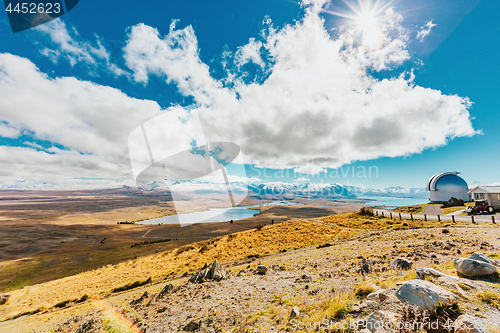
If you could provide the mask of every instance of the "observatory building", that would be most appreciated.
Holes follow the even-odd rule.
[[[427,184],[426,190],[430,192],[430,201],[433,203],[443,203],[448,201],[453,197],[460,199],[466,202],[470,201],[469,196],[469,189],[467,184],[465,180],[458,176],[459,172],[446,172],[437,174],[430,178]]]

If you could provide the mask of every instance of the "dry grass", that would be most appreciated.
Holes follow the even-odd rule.
[[[468,207],[464,205],[465,206],[458,206],[442,208],[443,212],[442,214],[444,215],[452,213],[466,208]]]
[[[329,325],[332,323],[340,323],[339,327],[343,327],[342,323],[347,322],[351,319],[349,312],[354,304],[358,301],[353,291],[349,292],[336,294],[335,296],[326,298],[326,299],[317,301],[311,304],[299,306],[301,314],[300,322],[310,324],[311,327],[305,326],[303,330],[298,330],[298,332],[317,332],[319,327],[324,327],[325,320],[329,321]],[[282,327],[283,330],[287,331],[296,329],[291,321],[288,321],[286,326]],[[344,325],[347,329],[345,332],[349,332],[349,325]],[[344,332],[341,328],[338,332]]]
[[[121,263],[117,265],[108,265],[104,267],[69,277],[49,282],[43,285],[36,285],[25,289],[13,291],[8,305],[3,307],[0,311],[0,320],[12,317],[22,312],[31,311],[43,307],[50,308],[62,301],[76,298],[86,295],[94,296],[108,293],[115,288],[143,280],[145,276],[151,276],[152,280],[199,269],[206,263],[211,262],[216,259],[222,262],[231,262],[249,257],[280,252],[284,249],[293,249],[349,237],[353,233],[348,230],[342,230],[338,226],[301,220],[266,226],[259,231],[255,229],[213,239],[208,242],[196,243],[182,249],[157,254]]]
[[[495,308],[499,308],[500,306],[500,296],[496,293],[492,291],[486,290],[485,290],[476,294],[476,295],[481,302],[494,306]]]
[[[364,281],[358,285],[355,291],[356,296],[361,297],[359,298],[364,298],[371,293],[376,291],[372,283],[368,281]]]
[[[445,225],[446,221],[436,222],[438,221],[426,221],[419,219],[412,220],[405,218],[400,220],[397,212],[392,213],[392,219],[388,215],[382,216],[378,215],[372,216],[361,211],[357,212],[345,213],[321,218],[325,223],[337,225],[341,227],[356,229],[387,229],[391,230],[414,229],[428,227],[437,227]]]

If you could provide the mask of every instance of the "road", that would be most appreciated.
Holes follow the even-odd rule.
[[[484,223],[493,222],[492,216],[495,222],[496,223],[500,224],[500,214],[486,214],[484,215],[474,215],[473,217],[475,223]],[[399,218],[399,214],[405,219],[411,219],[412,214],[406,213],[399,213],[395,212],[384,209],[373,209],[373,211],[379,215],[390,216],[391,212],[394,219],[395,218]],[[452,221],[454,216],[455,221],[466,222],[472,223],[472,216],[466,216],[444,215],[439,215],[439,219],[442,221]],[[433,220],[438,221],[438,215],[429,215],[428,213],[426,217],[423,213],[419,214],[413,214],[413,219],[419,219],[423,220],[427,217],[427,220]]]

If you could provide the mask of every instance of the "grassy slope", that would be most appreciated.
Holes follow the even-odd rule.
[[[253,256],[274,253],[289,249],[297,248],[349,237],[353,232],[348,229],[342,229],[336,225],[328,225],[324,223],[303,221],[291,221],[264,227],[260,232],[255,229],[192,244],[184,246],[176,250],[148,256],[115,265],[108,265],[102,268],[27,288],[11,292],[9,303],[0,309],[0,321],[27,312],[52,307],[59,302],[79,298],[85,295],[93,296],[107,294],[114,288],[149,278],[155,279],[164,278],[170,275],[191,272],[216,259],[222,262],[231,262]]]
[[[97,284],[104,280],[114,287],[124,285],[124,280],[117,279],[114,275],[123,273],[123,268],[129,268],[131,273],[139,280],[144,280],[163,269],[163,274],[170,272],[180,273],[196,268],[216,258],[223,262],[229,262],[252,255],[263,255],[267,253],[275,253],[287,249],[328,242],[354,236],[344,242],[337,242],[334,246],[323,249],[304,249],[309,252],[300,253],[298,266],[302,267],[309,256],[317,260],[321,257],[320,252],[329,251],[326,255],[328,264],[341,265],[336,273],[345,285],[346,276],[357,275],[350,273],[349,267],[356,267],[360,259],[358,255],[380,258],[385,254],[404,255],[420,249],[426,252],[435,251],[444,259],[437,265],[423,264],[453,275],[455,271],[450,260],[453,255],[450,250],[444,249],[440,251],[428,246],[436,240],[443,242],[449,240],[466,240],[467,246],[460,246],[465,256],[477,250],[479,243],[468,238],[482,238],[479,234],[479,228],[472,236],[468,228],[453,228],[451,233],[444,233],[442,228],[411,229],[410,221],[395,222],[385,218],[361,216],[353,213],[323,218],[323,223],[319,221],[296,221],[264,227],[261,231],[252,230],[218,238],[183,247],[175,251],[133,260],[129,263],[81,274],[74,279],[75,287],[68,278],[54,282],[62,287],[57,291],[51,283],[35,293],[42,293],[46,300],[55,292],[64,292],[65,288],[74,291],[80,280],[85,279]],[[307,320],[316,321],[326,317],[336,317],[338,313],[343,312],[362,297],[356,295],[363,285],[352,285],[347,292],[336,297],[316,301],[295,299],[290,295],[282,295],[272,301],[272,306],[248,317],[248,325],[261,325],[262,321],[279,321],[283,323],[287,320],[292,305],[297,304]],[[395,287],[398,282],[415,278],[415,271],[411,270],[400,275],[396,272],[374,273],[364,277],[367,287],[373,282],[384,288]],[[491,293],[487,295],[472,295],[463,308],[479,308],[485,312],[489,302],[500,302],[500,296]],[[354,228],[373,229],[386,229],[386,232],[369,231],[356,233]],[[480,234],[487,233],[496,232],[496,229],[481,229]],[[433,222],[425,225],[436,227],[444,225]],[[135,290],[136,298],[143,291]],[[76,298],[77,294],[71,294],[71,299]],[[490,257],[499,257],[496,252]],[[26,305],[27,298],[21,300]],[[415,226],[421,226],[415,220]],[[285,262],[290,262],[287,256]],[[155,264],[162,267],[150,266]],[[11,306],[10,311],[16,310]],[[29,299],[37,301],[34,297]]]

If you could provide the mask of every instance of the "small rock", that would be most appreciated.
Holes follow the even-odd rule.
[[[257,267],[257,273],[261,275],[267,274],[265,273],[269,270],[268,269],[265,265],[259,264]]]
[[[374,301],[368,300],[360,303],[357,303],[353,305],[350,311],[351,314],[355,314],[363,312],[365,309],[376,304],[376,302]]]
[[[397,327],[398,317],[396,313],[388,311],[383,311],[379,310],[372,313],[366,318],[365,323],[365,328],[372,333],[379,332],[391,331],[391,327],[393,329]]]
[[[296,283],[311,282],[312,282],[312,278],[310,276],[303,274],[303,275],[295,280]]]
[[[359,273],[364,275],[365,274],[369,274],[372,272],[372,268],[369,262],[365,259],[363,259],[360,264],[359,267]]]
[[[300,316],[300,311],[298,307],[299,306],[294,306],[292,309],[291,313],[290,314],[290,318],[296,318]]]
[[[394,289],[392,290],[383,289],[374,292],[370,294],[368,294],[366,298],[369,300],[379,301],[383,301],[391,297],[391,293],[394,297]]]
[[[445,305],[448,304],[453,304],[457,302],[459,298],[454,294],[426,280],[411,280],[403,284],[396,293],[397,298],[406,304],[417,307],[419,311],[427,310],[434,311],[439,304]]]
[[[454,326],[455,328],[455,333],[487,333],[490,331],[480,323],[473,317],[469,315],[465,314],[460,316],[456,319]]]
[[[142,296],[137,299],[131,301],[130,304],[130,305],[134,306],[143,302],[143,300],[149,297],[149,293],[146,291],[145,291]]]
[[[191,320],[183,329],[184,331],[193,332],[194,332],[200,329],[201,325],[200,323],[194,320]]]
[[[6,304],[8,300],[10,297],[10,295],[8,294],[0,294],[0,305],[2,305]]]
[[[429,257],[432,258],[437,258],[437,254],[433,252],[429,254]]]
[[[160,292],[157,296],[156,299],[157,300],[161,299],[166,294],[171,292],[175,292],[178,288],[179,287],[174,286],[171,284],[167,284]]]
[[[394,270],[409,270],[411,269],[413,265],[412,261],[402,258],[397,258],[392,262],[391,267]]]
[[[91,319],[83,324],[79,329],[74,332],[77,333],[83,333],[88,331],[92,328],[94,321],[93,323],[93,319]]]

